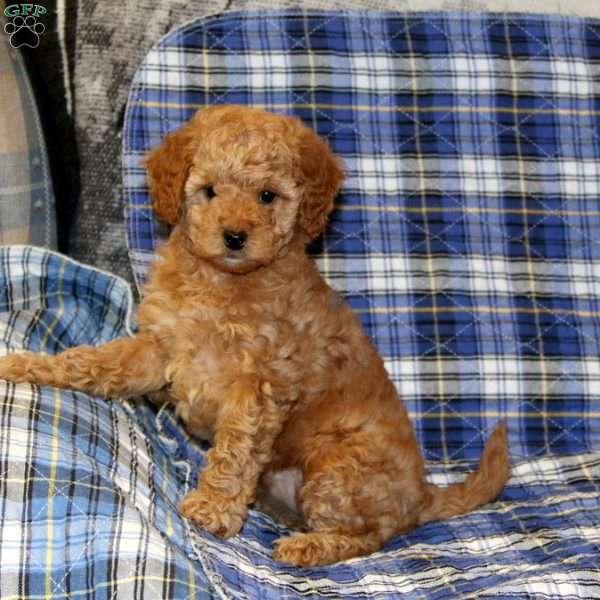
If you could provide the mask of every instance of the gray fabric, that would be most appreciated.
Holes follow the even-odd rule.
[[[546,7],[551,11],[572,14],[600,13],[600,3],[594,8],[588,0],[532,0],[524,9],[520,0],[334,0],[325,4],[320,0],[289,1],[232,0],[218,2],[173,0],[164,2],[123,0],[73,0],[76,14],[75,57],[72,86],[73,90],[75,127],[80,159],[80,199],[70,238],[70,253],[79,260],[116,273],[129,281],[133,280],[126,248],[120,175],[120,157],[122,116],[132,76],[144,56],[160,36],[184,21],[228,10],[301,6],[308,9],[363,8],[397,10],[433,9],[464,10],[540,10]],[[67,27],[71,22],[71,14],[67,14]]]

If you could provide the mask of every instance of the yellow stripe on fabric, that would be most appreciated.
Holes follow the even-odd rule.
[[[210,89],[210,68],[209,63],[208,50],[207,50],[210,46],[208,38],[208,32],[205,27],[203,30],[203,47],[202,52],[204,72],[203,73],[203,82],[205,106],[209,105],[210,95],[209,97]]]
[[[52,424],[51,465],[48,480],[48,494],[47,511],[48,519],[46,549],[46,566],[45,589],[45,598],[50,600],[54,597],[54,593],[52,576],[53,552],[53,537],[54,533],[53,506],[54,497],[56,492],[55,480],[57,468],[59,441],[58,431],[61,414],[61,407],[62,399],[60,390],[55,388],[54,391],[54,416]]]
[[[435,270],[433,262],[429,226],[427,218],[427,203],[426,195],[427,185],[424,162],[421,149],[420,122],[417,117],[414,121],[414,133],[415,151],[417,159],[418,179],[418,190],[421,200],[421,211],[423,218],[425,230],[425,246],[427,258],[427,267],[431,299],[433,309],[432,314],[437,315],[436,287]],[[437,318],[434,318],[433,329],[433,338],[435,342],[435,350],[436,370],[438,374],[437,383],[437,393],[442,402],[440,406],[440,417],[439,421],[442,455],[444,460],[449,460],[445,429],[444,400],[444,386],[443,367],[440,349],[440,333]],[[411,75],[411,85],[413,100],[413,112],[418,114],[418,88],[419,84],[417,67],[411,34],[411,28],[405,16],[406,39]],[[454,587],[450,583],[452,590],[456,591]],[[444,580],[448,579],[444,575]]]
[[[543,334],[537,300],[537,279],[533,267],[529,234],[531,229],[527,220],[527,214],[523,212],[523,245],[526,255],[529,291],[535,307],[533,311],[540,362],[540,383],[541,387],[540,394],[544,413],[548,401],[548,379],[545,364]],[[505,18],[504,25],[506,46],[512,79],[513,109],[514,119],[514,130],[518,173],[522,207],[525,212],[528,194],[522,149],[520,123],[517,117],[518,113],[516,111],[519,92],[518,83],[519,79],[512,50],[512,41],[509,29],[509,22]],[[545,420],[543,424],[544,434],[544,441],[547,451],[550,452],[550,440],[548,424]]]
[[[53,542],[53,503],[55,491],[54,480],[56,476],[58,453],[58,427],[60,419],[61,401],[62,403],[60,390],[56,389],[54,391],[55,401],[54,406],[52,447],[51,454],[51,467],[48,482],[48,503],[47,508],[48,520],[48,524],[46,548],[46,567],[45,590],[46,598],[50,599],[54,597],[52,579],[51,575],[53,558],[52,546]],[[54,328],[60,320],[64,304],[61,292],[63,283],[65,263],[62,261],[60,266],[57,278],[57,301],[58,305],[57,316],[51,323],[41,338],[41,344],[42,349],[46,344],[48,339],[51,335]]]
[[[470,307],[450,306],[421,307],[405,306],[398,306],[394,307],[385,307],[359,308],[353,309],[355,313],[368,314],[412,313],[413,312],[422,314],[431,313],[458,313],[463,312],[468,313],[473,312],[477,313],[506,314],[520,313],[521,314],[539,314],[541,312],[550,315],[578,316],[587,318],[600,317],[600,311],[583,311],[564,309],[536,308],[517,307],[513,308],[507,307],[479,306]]]
[[[543,108],[535,109],[512,107],[482,106],[478,107],[466,106],[434,106],[404,105],[391,106],[387,105],[363,105],[324,103],[277,103],[269,104],[253,103],[252,106],[269,110],[284,110],[293,107],[298,109],[313,110],[352,110],[362,112],[379,112],[388,113],[392,112],[409,113],[413,112],[424,113],[440,112],[449,113],[473,113],[477,114],[496,113],[531,115],[539,114],[544,115],[548,114],[553,115],[600,116],[600,110],[586,109],[554,108]],[[197,109],[209,106],[210,104],[178,102],[149,101],[139,100],[135,104],[150,108],[170,108],[183,109],[188,108]]]
[[[65,265],[65,261],[61,261],[57,278],[57,290],[56,295],[58,307],[57,313],[58,315],[51,323],[41,337],[40,343],[40,347],[42,350],[46,346],[48,339],[52,336],[54,339],[53,332],[54,327],[60,322],[60,315],[62,315],[64,303],[63,302],[62,289]]]
[[[188,581],[189,593],[190,591],[189,598],[194,600],[196,597],[195,570],[194,572],[194,562],[190,560],[188,563],[189,578]]]

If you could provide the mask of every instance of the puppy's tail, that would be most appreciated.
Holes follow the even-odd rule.
[[[510,476],[510,464],[508,455],[507,434],[506,422],[502,422],[496,428],[488,440],[483,451],[478,469],[472,473],[462,482],[451,485],[445,488],[441,488],[431,484],[426,485],[431,496],[430,503],[422,512],[419,519],[420,524],[465,513],[494,499],[502,489]]]

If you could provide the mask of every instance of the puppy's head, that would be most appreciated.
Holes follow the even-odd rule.
[[[167,135],[163,143],[148,154],[146,162],[153,205],[159,217],[171,225],[180,224],[191,252],[223,270],[238,273],[248,272],[275,259],[297,234],[311,240],[323,231],[343,176],[339,161],[330,151],[327,144],[297,118],[270,113],[257,109],[231,105],[223,105],[200,110],[185,126]]]

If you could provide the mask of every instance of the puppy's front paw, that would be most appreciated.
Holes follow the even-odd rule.
[[[32,382],[33,378],[29,369],[31,362],[30,357],[32,353],[26,352],[21,353],[11,354],[6,356],[0,357],[0,379],[16,382]]]
[[[216,535],[226,538],[236,535],[240,531],[248,509],[241,509],[230,500],[213,494],[207,493],[202,490],[195,490],[188,493],[180,504],[179,509],[182,515],[191,520],[197,525]]]

